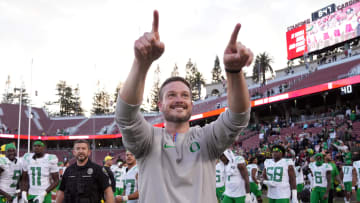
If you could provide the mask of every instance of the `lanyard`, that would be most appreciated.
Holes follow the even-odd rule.
[[[173,136],[173,142],[176,143],[176,140],[178,133],[175,133]]]

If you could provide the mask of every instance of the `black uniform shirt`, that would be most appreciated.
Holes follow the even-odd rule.
[[[76,163],[67,168],[64,173],[62,179],[59,189],[64,192],[64,203],[98,203],[100,202],[106,188],[110,186],[109,182],[109,178],[106,171],[100,166],[88,160],[85,166],[77,166]]]
[[[114,175],[115,174],[111,171],[110,167],[106,166],[104,166],[105,170],[106,170],[108,175],[111,182],[111,186],[114,193],[115,193],[116,187],[116,181]]]

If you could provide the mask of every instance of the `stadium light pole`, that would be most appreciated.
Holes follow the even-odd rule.
[[[96,157],[95,152],[96,154],[95,148],[96,150],[96,145],[95,138],[93,138],[92,140],[93,150],[92,148],[93,152],[92,154],[91,152],[92,156],[92,160],[96,161],[95,158]],[[94,79],[96,86],[95,84],[95,89],[98,88],[99,88],[99,83],[97,83],[96,72],[96,64],[94,64]],[[93,123],[92,121],[93,126],[92,126],[93,128],[92,129],[93,133],[91,134],[95,135],[95,114],[93,115],[89,118],[93,117]]]
[[[19,105],[19,114],[18,129],[17,150],[17,156],[18,160],[20,156],[20,143],[21,127],[21,118],[22,102],[22,93],[23,89],[21,85],[20,90]],[[20,89],[16,88],[13,90],[16,91]]]
[[[29,98],[29,108],[28,106],[29,111],[28,116],[29,120],[28,125],[28,153],[30,153],[30,141],[31,127],[32,111],[32,103],[31,105],[32,99],[32,73],[33,63],[33,59],[31,60],[30,77],[30,89],[29,93],[30,91]]]

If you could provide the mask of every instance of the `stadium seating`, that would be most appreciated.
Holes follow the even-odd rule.
[[[0,104],[0,108],[2,113],[0,114],[0,118],[1,124],[7,128],[9,133],[18,133],[19,115],[19,105],[9,104]],[[41,135],[46,132],[51,122],[49,118],[46,114],[43,109],[39,108],[32,108],[32,114],[33,118],[31,121],[31,135]],[[21,113],[21,134],[28,134],[28,121],[29,123],[28,114],[29,111],[27,106],[22,106]]]
[[[99,117],[96,116],[89,118],[87,121],[80,126],[76,130],[74,133],[75,134],[81,135],[90,134],[108,134],[107,132],[103,133],[99,132],[106,126],[111,125],[114,121],[114,116],[103,116]]]
[[[79,124],[83,121],[84,121],[85,117],[74,117],[76,118],[68,117],[70,118],[65,118],[51,119],[51,123],[47,131],[47,135],[56,135],[58,132],[59,129],[60,131],[64,129],[75,126]]]
[[[294,86],[290,87],[288,91],[291,91],[300,89],[328,82],[340,79],[339,76],[346,76],[347,73],[352,69],[357,67],[357,66],[360,62],[360,60],[354,60],[352,61],[333,66],[319,70],[316,71],[312,73],[307,77],[295,84]]]

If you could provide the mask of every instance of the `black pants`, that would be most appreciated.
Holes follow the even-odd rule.
[[[328,199],[328,203],[333,203],[334,191],[334,189],[330,189]]]

